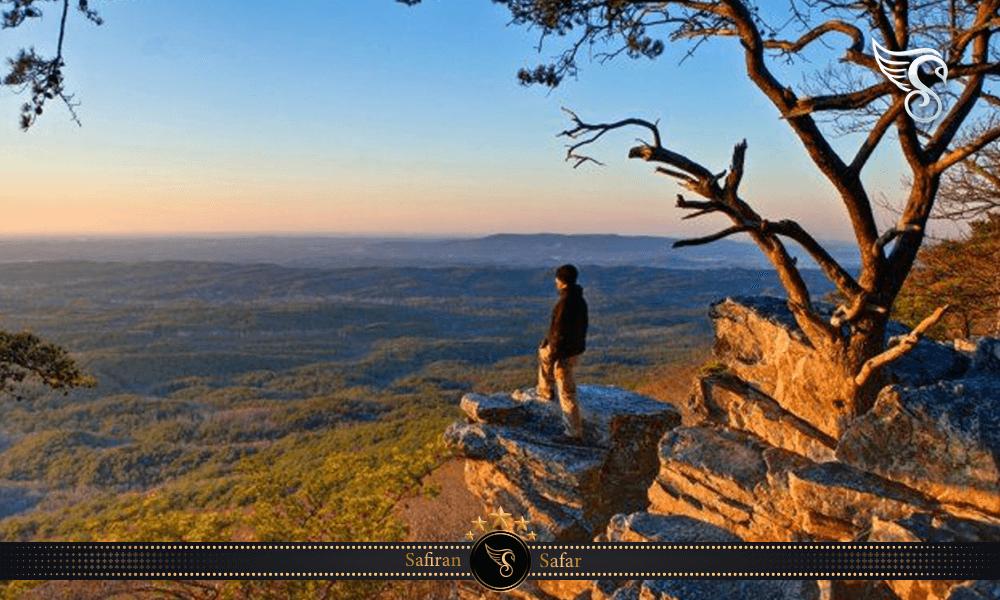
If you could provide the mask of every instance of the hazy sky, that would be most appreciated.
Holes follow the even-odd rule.
[[[818,237],[849,238],[848,220],[838,200],[769,103],[743,76],[742,52],[736,40],[720,40],[700,48],[693,59],[678,64],[688,45],[672,46],[658,61],[619,59],[605,66],[584,61],[580,77],[553,91],[518,86],[515,71],[553,55],[555,44],[535,53],[536,33],[506,26],[509,14],[488,0],[428,0],[412,9],[391,0],[261,1],[119,0],[95,3],[107,22],[97,28],[73,13],[65,40],[68,86],[77,93],[82,129],[71,121],[64,106],[53,103],[29,133],[18,130],[18,107],[25,99],[0,89],[0,200],[6,208],[0,231],[8,235],[254,232],[362,234],[485,234],[503,232],[666,234],[714,231],[729,226],[720,215],[686,222],[673,204],[680,189],[672,179],[651,173],[654,166],[625,158],[640,130],[610,135],[590,152],[608,165],[572,168],[558,133],[570,123],[559,107],[570,107],[589,120],[614,120],[631,115],[659,120],[665,145],[722,172],[729,164],[733,145],[745,137],[749,145],[743,194],[766,218],[796,218]],[[46,3],[43,21],[0,33],[0,54],[7,58],[24,44],[50,54],[57,38],[58,5]],[[902,162],[894,152],[881,152],[865,174],[873,196],[902,197]]]

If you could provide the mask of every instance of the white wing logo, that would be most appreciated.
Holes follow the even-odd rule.
[[[513,550],[505,549],[501,551],[494,550],[487,545],[484,544],[488,554],[492,560],[501,566],[500,571],[500,575],[504,577],[510,577],[513,571],[513,567],[507,563],[507,556],[509,555],[510,561],[514,562],[515,558]]]
[[[874,38],[872,39],[874,55],[881,71],[896,85],[902,90],[908,93],[905,99],[905,111],[917,122],[931,122],[941,114],[942,102],[939,96],[922,82],[919,77],[919,68],[925,63],[935,63],[939,65],[933,72],[940,77],[943,83],[947,81],[948,68],[939,51],[929,48],[901,51],[891,51],[883,47]],[[930,117],[919,117],[912,112],[910,106],[914,96],[919,96],[921,100],[918,107],[925,107],[933,99],[936,105],[936,110]]]

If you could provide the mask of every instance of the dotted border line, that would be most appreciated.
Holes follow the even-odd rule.
[[[561,572],[547,573],[545,577],[539,577],[529,574],[530,579],[543,580],[547,579],[621,577],[634,579],[645,578],[669,579],[674,578],[733,578],[760,577],[769,579],[787,577],[799,579],[812,577],[823,579],[832,577],[853,578],[874,576],[881,577],[897,577],[913,575],[935,576],[930,573],[864,572],[829,573],[755,572],[746,573],[726,572],[596,572]],[[461,579],[471,579],[468,575],[451,572],[428,573],[424,572],[302,572],[281,573],[277,572],[241,572],[237,573],[223,572],[201,573],[155,572],[64,572],[51,574],[55,576],[102,577],[163,577],[167,578],[180,577],[222,577],[226,578],[253,577],[311,577],[322,578],[329,577],[418,578],[422,577],[451,578],[462,575]]]
[[[45,548],[26,548],[21,551],[46,551],[52,549],[103,550],[466,550],[472,547],[472,542],[451,545],[433,544],[226,544],[188,544],[167,542],[160,544],[104,544],[98,545],[82,543],[44,543]],[[866,544],[806,545],[794,544],[780,545],[758,544],[711,545],[691,544],[581,544],[567,545],[561,544],[537,544],[528,544],[528,548],[538,548],[558,550],[800,550],[860,550],[885,552],[891,550],[915,550],[914,544]],[[966,549],[960,544],[948,544],[932,547],[935,552],[961,549]]]

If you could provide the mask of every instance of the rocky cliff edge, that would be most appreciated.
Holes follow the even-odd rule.
[[[694,416],[684,427],[675,407],[614,387],[578,386],[586,439],[583,445],[563,445],[554,441],[562,430],[558,403],[540,401],[531,389],[488,396],[468,394],[461,403],[467,419],[451,426],[444,437],[466,459],[465,482],[485,506],[501,506],[515,514],[529,515],[540,542],[612,541],[693,543],[703,541],[1000,542],[1000,340],[983,339],[971,354],[927,340],[888,370],[887,381],[871,411],[851,421],[833,420],[815,396],[824,392],[823,373],[812,370],[811,351],[779,298],[727,298],[712,306],[717,364],[695,380],[685,412]],[[814,581],[777,582],[749,581],[539,581],[514,593],[522,598],[685,600],[708,598],[854,598],[870,600],[1000,600],[997,581]],[[902,325],[891,324],[890,334],[904,333]]]

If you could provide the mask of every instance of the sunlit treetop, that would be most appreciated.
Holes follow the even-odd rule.
[[[15,393],[16,385],[31,377],[54,389],[64,390],[74,387],[93,387],[97,385],[96,379],[82,371],[66,350],[54,344],[46,342],[30,332],[11,333],[0,331],[0,393]]]

